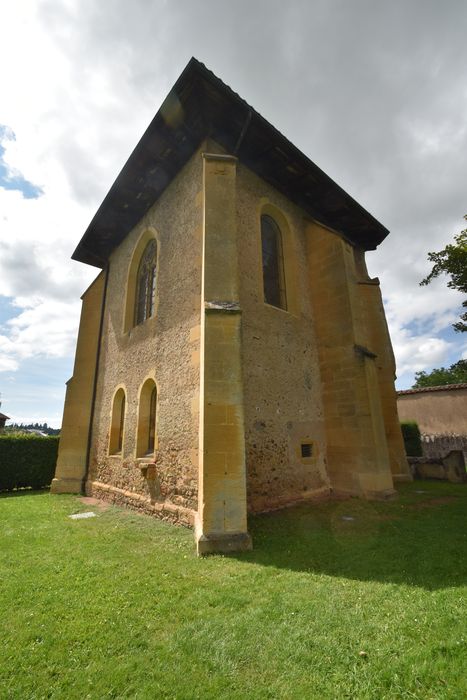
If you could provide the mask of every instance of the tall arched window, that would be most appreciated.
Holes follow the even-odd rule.
[[[116,393],[113,400],[110,431],[109,446],[109,454],[121,454],[123,446],[125,411],[125,392],[121,387]]]
[[[140,395],[138,418],[137,439],[137,457],[153,456],[156,444],[156,422],[157,400],[157,389],[154,380],[148,379],[143,385]]]
[[[135,318],[135,325],[139,325],[153,315],[155,302],[156,275],[157,255],[157,244],[155,240],[151,240],[147,245],[140,260],[137,276],[136,293]]]
[[[279,227],[274,220],[268,215],[261,215],[261,224],[262,258],[263,282],[264,298],[265,302],[278,308],[287,309],[283,253],[282,236]]]

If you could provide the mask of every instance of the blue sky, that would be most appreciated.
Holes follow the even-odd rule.
[[[42,194],[42,189],[25,179],[21,173],[12,171],[4,161],[5,147],[1,144],[5,140],[15,140],[15,136],[13,132],[4,125],[0,124],[0,187],[7,190],[18,190],[25,199],[36,198]]]
[[[48,423],[52,428],[61,426],[65,393],[65,382],[72,374],[73,361],[70,356],[62,359],[38,358],[30,359],[21,363],[15,372],[5,372],[1,378],[2,396],[2,412],[6,413],[13,421]]]
[[[379,2],[331,0],[257,0],[253,2],[140,0],[97,3],[92,0],[24,0],[2,6],[3,35],[0,44],[0,76],[0,383],[2,411],[18,421],[60,424],[66,379],[71,375],[80,309],[80,296],[99,271],[70,260],[71,254],[121,168],[190,57],[195,55],[252,105],[390,230],[387,240],[367,256],[369,272],[381,280],[387,317],[397,361],[398,387],[410,387],[415,371],[448,365],[467,355],[467,334],[455,334],[450,327],[459,314],[461,295],[447,288],[445,278],[421,289],[419,282],[430,270],[426,252],[443,248],[464,226],[463,216],[466,212],[467,148],[464,33],[467,22],[467,3],[451,0],[448,8],[435,0]]]

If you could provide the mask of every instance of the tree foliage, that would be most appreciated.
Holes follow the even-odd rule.
[[[467,294],[467,229],[463,229],[458,235],[454,237],[454,244],[449,244],[442,250],[438,252],[428,252],[428,259],[434,264],[430,274],[419,284],[427,285],[435,278],[444,273],[450,276],[448,287],[455,289],[463,293]],[[461,320],[453,325],[454,331],[463,332],[467,331],[467,310],[459,315]],[[467,299],[462,302],[462,306],[467,309]],[[463,218],[467,221],[467,214]]]
[[[467,383],[467,360],[460,360],[447,368],[442,367],[433,369],[431,372],[420,371],[415,373],[415,382],[412,388],[419,388],[452,384]]]
[[[46,422],[42,424],[35,422],[37,423],[22,424],[24,423],[9,423],[5,428],[5,432],[26,433],[31,430],[36,430],[52,436],[60,434],[60,429],[56,429],[49,427]]]

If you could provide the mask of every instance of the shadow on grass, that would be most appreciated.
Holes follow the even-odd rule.
[[[41,489],[24,488],[11,491],[0,491],[0,498],[10,498],[23,496],[42,495],[50,491],[50,487],[45,487]]]
[[[249,523],[254,545],[253,551],[232,556],[239,560],[282,569],[361,580],[417,586],[430,590],[460,586],[467,583],[467,538],[465,532],[467,509],[467,489],[462,485],[416,483],[402,487],[398,499],[390,502],[370,502],[354,499],[306,505],[252,517]]]

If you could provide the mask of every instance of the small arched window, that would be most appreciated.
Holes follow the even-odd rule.
[[[124,426],[125,414],[125,392],[121,387],[116,393],[113,400],[110,431],[109,448],[109,454],[121,454],[123,447]]]
[[[279,227],[272,217],[268,215],[261,215],[261,224],[262,258],[263,282],[264,298],[265,302],[273,306],[283,309],[287,309],[283,253],[282,238],[281,232]]]
[[[157,400],[157,390],[155,382],[151,379],[147,379],[141,390],[138,417],[137,442],[137,457],[153,456],[156,444],[156,422]]]
[[[146,246],[140,261],[138,269],[136,288],[135,325],[139,325],[152,316],[154,312],[155,302],[156,275],[157,257],[157,244],[155,240],[151,240]]]

